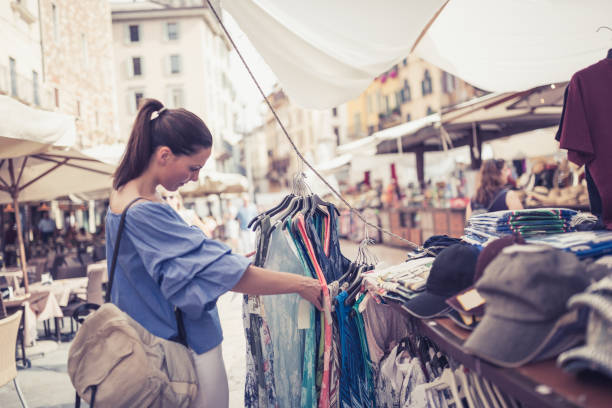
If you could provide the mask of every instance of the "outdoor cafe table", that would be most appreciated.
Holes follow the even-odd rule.
[[[23,273],[20,267],[8,267],[0,270],[0,277],[4,277],[9,285],[10,285],[14,288],[18,288],[23,277]]]
[[[23,308],[24,314],[24,344],[29,346],[33,344],[36,338],[37,326],[38,321],[45,321],[49,319],[56,319],[56,330],[57,328],[57,319],[62,318],[63,314],[55,296],[51,296],[51,291],[42,291],[38,292],[33,292],[29,294],[4,301],[7,310],[17,308]]]
[[[79,278],[74,278],[54,280],[52,283],[48,284],[49,283],[44,284],[41,282],[37,282],[30,285],[30,290],[32,293],[46,291],[52,293],[55,297],[60,307],[64,307],[68,305],[72,294],[80,292],[87,287],[88,277],[81,277]]]

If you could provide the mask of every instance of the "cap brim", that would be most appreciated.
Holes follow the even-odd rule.
[[[403,308],[409,313],[416,317],[424,319],[436,317],[445,313],[452,309],[447,305],[445,301],[447,297],[433,294],[429,292],[424,292],[407,301],[403,304]]]
[[[555,325],[555,322],[536,323],[511,320],[500,318],[486,313],[482,320],[464,344],[464,348],[469,352],[495,364],[505,367],[518,367],[528,362],[534,351],[539,349]]]

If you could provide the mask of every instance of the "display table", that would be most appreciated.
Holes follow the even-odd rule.
[[[554,359],[531,364],[515,369],[501,368],[491,364],[473,355],[466,354],[462,348],[462,344],[468,336],[470,332],[458,327],[448,318],[437,319],[423,320],[416,319],[416,324],[422,334],[428,337],[439,346],[442,351],[471,370],[488,379],[508,394],[516,398],[529,407],[548,407],[552,408],[575,407],[606,408],[611,406],[612,398],[612,381],[599,376],[591,376],[587,379],[581,379],[558,368]]]

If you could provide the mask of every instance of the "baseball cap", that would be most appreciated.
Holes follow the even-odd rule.
[[[450,310],[445,301],[448,297],[453,295],[472,284],[478,253],[478,248],[467,244],[453,244],[439,253],[433,263],[423,292],[404,303],[403,308],[412,315],[421,318],[430,318],[441,315]]]
[[[584,272],[584,265],[571,253],[543,245],[514,245],[503,249],[485,270],[484,274],[475,287],[486,300],[487,308],[483,318],[464,345],[467,351],[493,363],[507,367],[519,367],[542,356],[542,351],[551,349],[550,342],[553,338],[557,343],[569,348],[576,338],[572,336],[572,341],[567,341],[566,337],[558,335],[567,327],[573,327],[576,323],[568,313],[566,305],[570,297],[583,291],[589,284]],[[549,357],[551,353],[544,353]]]
[[[599,372],[612,378],[612,277],[607,277],[592,286],[586,292],[572,297],[567,305],[572,308],[587,308],[589,312],[589,319],[586,334],[586,345],[562,353],[558,359],[558,363],[564,370],[574,373],[590,370]]]
[[[485,301],[477,292],[473,284],[471,286],[446,300],[446,303],[457,312],[449,315],[455,322],[465,322],[467,316],[472,320],[483,316],[485,311]],[[504,248],[516,244],[525,244],[525,240],[518,235],[508,235],[490,242],[479,254],[476,263],[474,277],[474,284],[481,278],[486,268],[498,255]],[[468,327],[472,327],[471,323]]]

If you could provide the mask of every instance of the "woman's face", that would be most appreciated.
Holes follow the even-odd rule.
[[[505,164],[501,171],[501,179],[503,184],[507,183],[510,178],[512,174],[511,169],[507,166]]]
[[[160,184],[169,191],[175,191],[180,187],[190,181],[197,181],[201,168],[205,165],[211,154],[211,148],[201,148],[191,155],[175,155],[169,151],[169,156],[165,159],[163,168],[160,173]]]

